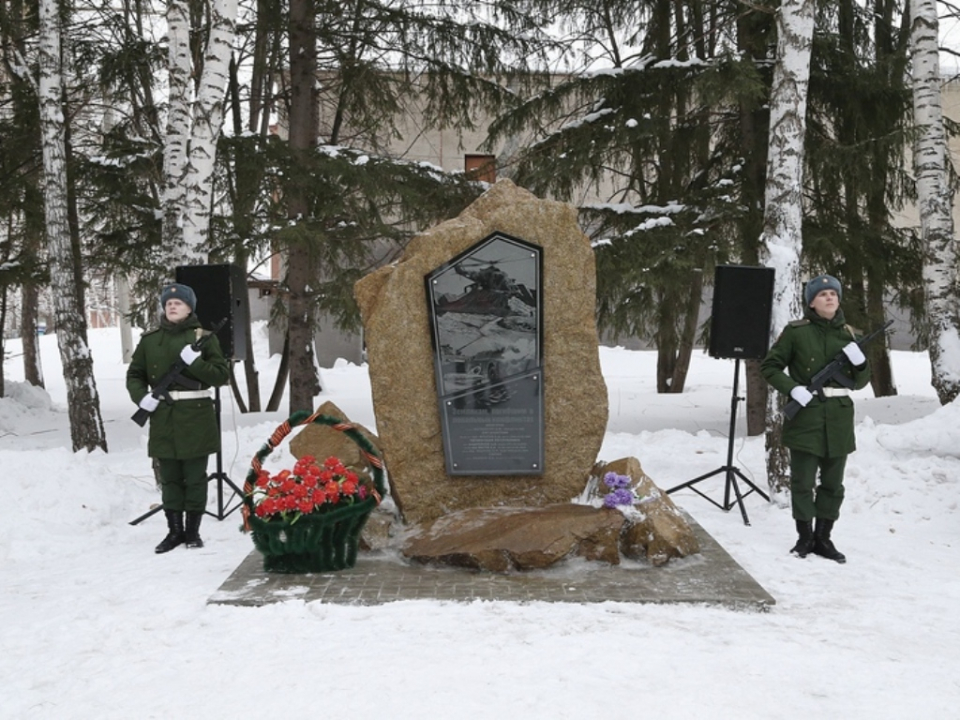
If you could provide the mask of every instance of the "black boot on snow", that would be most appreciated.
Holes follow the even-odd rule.
[[[804,558],[814,551],[814,535],[813,520],[804,521],[796,520],[796,527],[798,534],[798,538],[797,542],[790,552],[794,555],[800,558]]]
[[[168,552],[183,543],[185,538],[184,527],[183,514],[178,511],[165,510],[164,512],[168,523],[168,535],[155,547],[155,552],[159,554]]]
[[[199,535],[199,529],[204,512],[199,512],[187,511],[186,516],[185,545],[188,548],[203,548],[203,542]]]
[[[846,557],[836,549],[830,538],[834,521],[820,518],[816,519],[816,527],[814,533],[814,541],[813,552],[820,556],[834,561],[841,564],[846,563]]]

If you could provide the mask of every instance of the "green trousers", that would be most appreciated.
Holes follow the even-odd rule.
[[[843,479],[847,456],[831,457],[819,457],[813,454],[791,449],[791,493],[793,519],[801,521],[808,521],[817,518],[832,520],[838,519],[844,495]],[[819,485],[816,483],[819,470]]]
[[[158,474],[160,478],[163,510],[197,512],[202,512],[206,509],[208,479],[207,470],[208,456],[183,460],[171,459],[157,459]]]

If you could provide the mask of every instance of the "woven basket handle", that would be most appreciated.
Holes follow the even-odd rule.
[[[347,422],[340,418],[320,414],[319,410],[312,413],[300,411],[294,413],[272,433],[270,437],[253,458],[243,486],[243,531],[250,531],[249,518],[254,509],[253,492],[256,481],[262,468],[262,461],[297,427],[315,423],[329,426],[351,438],[358,446],[361,452],[372,468],[377,504],[385,493],[383,462],[376,449],[354,424]]]

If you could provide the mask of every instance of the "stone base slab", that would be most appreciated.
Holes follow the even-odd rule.
[[[207,602],[211,604],[257,606],[297,599],[337,604],[372,605],[415,599],[467,602],[478,600],[526,602],[535,601],[588,603],[608,601],[642,603],[701,603],[741,610],[765,611],[777,602],[704,530],[690,516],[686,516],[701,545],[701,553],[658,568],[642,562],[626,562],[617,567],[577,559],[543,571],[494,573],[420,566],[400,560],[396,554],[361,553],[354,568],[338,572],[298,575],[269,574],[263,571],[262,555],[254,549]]]

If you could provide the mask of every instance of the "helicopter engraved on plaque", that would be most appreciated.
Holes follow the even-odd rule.
[[[543,430],[541,280],[542,268],[541,247],[496,232],[425,277],[431,321],[438,399],[441,414],[446,465],[448,474],[541,474],[543,470]]]

